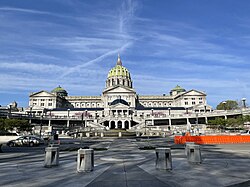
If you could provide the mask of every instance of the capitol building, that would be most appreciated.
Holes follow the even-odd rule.
[[[106,81],[105,82],[105,88],[100,96],[69,96],[67,91],[60,86],[54,89],[50,92],[42,90],[29,95],[29,108],[26,112],[36,116],[44,117],[44,120],[48,119],[48,125],[60,123],[69,127],[81,123],[86,127],[88,126],[112,129],[128,129],[139,128],[148,125],[163,126],[170,129],[172,125],[177,125],[194,124],[198,122],[197,116],[192,118],[182,117],[180,116],[193,114],[211,112],[212,108],[207,104],[206,95],[204,92],[193,89],[191,90],[187,90],[178,85],[169,92],[169,95],[165,94],[161,95],[139,95],[133,87],[133,83],[132,76],[127,68],[123,64],[119,55],[117,61],[112,69],[108,72]],[[202,123],[207,123],[205,117]]]

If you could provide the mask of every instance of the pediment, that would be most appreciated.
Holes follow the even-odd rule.
[[[32,97],[48,97],[55,96],[55,95],[49,92],[45,91],[40,91],[35,93],[34,93],[29,96]]]
[[[130,107],[126,105],[121,103],[117,103],[119,104],[113,105],[109,108],[114,109],[124,109],[124,108],[128,109]]]
[[[206,96],[206,94],[200,91],[195,90],[192,90],[188,91],[182,94],[184,96]]]
[[[133,89],[122,86],[115,86],[117,87],[114,87],[104,90],[103,94],[104,93],[135,93],[135,91]]]

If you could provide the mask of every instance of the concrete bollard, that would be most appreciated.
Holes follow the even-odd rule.
[[[171,170],[172,168],[172,164],[171,149],[169,148],[157,148],[155,149],[156,151],[156,169],[167,170]]]
[[[185,147],[187,147],[187,158],[188,162],[195,163],[200,163],[202,162],[201,155],[200,147],[199,145],[189,144]]]
[[[77,162],[77,172],[89,172],[93,171],[94,165],[94,150],[92,149],[81,149],[81,147],[78,151]]]
[[[188,145],[195,145],[195,143],[193,142],[186,142],[185,147],[185,155],[187,156],[188,152],[188,148],[187,150]]]
[[[59,147],[46,147],[45,150],[45,156],[44,167],[48,167],[57,166],[59,165]]]
[[[102,137],[104,137],[104,133],[102,131],[100,135]]]

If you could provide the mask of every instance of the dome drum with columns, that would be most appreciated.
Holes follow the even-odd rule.
[[[116,128],[126,128],[130,129],[136,126],[145,125],[145,120],[147,116],[156,115],[170,115],[170,111],[177,113],[181,113],[187,109],[191,110],[198,106],[206,106],[207,111],[212,108],[206,104],[206,94],[196,90],[191,90],[187,91],[179,86],[178,85],[170,91],[170,95],[163,94],[163,95],[138,95],[133,87],[131,76],[129,70],[123,66],[120,56],[118,54],[118,58],[116,64],[108,73],[105,89],[103,91],[101,96],[68,96],[68,92],[59,86],[50,92],[44,91],[37,92],[30,95],[29,105],[33,109],[40,110],[49,109],[51,114],[61,116],[59,115],[68,116],[72,116],[76,117],[84,112],[91,116],[86,122],[87,123],[89,119],[89,124],[101,127]],[[167,125],[171,125],[169,121]]]

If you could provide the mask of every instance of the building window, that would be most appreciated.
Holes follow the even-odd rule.
[[[185,105],[188,105],[188,102],[185,102]]]
[[[41,99],[41,101],[45,101],[45,99]]]
[[[184,100],[188,100],[188,98],[184,98]]]
[[[192,100],[195,100],[195,98],[192,98]]]
[[[33,101],[37,101],[37,99],[33,99]]]
[[[192,105],[195,105],[195,102],[192,102]]]
[[[49,101],[52,101],[52,99],[49,99]]]
[[[201,104],[204,102],[200,101],[198,102]]]
[[[48,106],[52,106],[52,103],[48,103]]]
[[[45,104],[43,103],[41,103],[41,106],[45,106]]]
[[[199,98],[199,100],[202,100],[202,98]]]
[[[33,105],[37,105],[37,103],[33,103]]]

